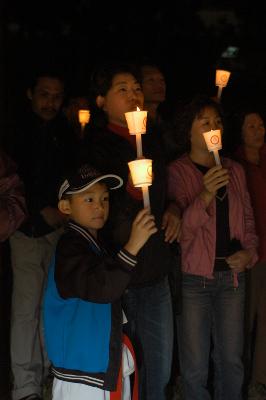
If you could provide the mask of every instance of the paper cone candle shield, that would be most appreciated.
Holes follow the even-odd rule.
[[[204,132],[203,134],[207,147],[210,152],[217,151],[221,149],[222,149],[221,132],[220,130],[210,130],[212,131]]]
[[[133,183],[134,186],[137,187],[149,186],[152,185],[152,160],[150,159],[137,159],[139,160],[135,160],[128,163]]]
[[[230,77],[231,72],[224,70],[216,70],[216,86],[222,87],[226,87]]]
[[[85,124],[89,123],[90,117],[90,111],[86,109],[80,109],[79,112],[78,117],[79,115],[79,121],[81,125],[87,125]]]
[[[127,123],[130,135],[142,134],[146,133],[147,113],[147,111],[141,111],[138,109],[137,111],[129,112],[125,113],[125,116]]]

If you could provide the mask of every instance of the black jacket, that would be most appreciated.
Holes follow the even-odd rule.
[[[67,121],[63,116],[59,115],[53,120],[49,122],[45,122],[32,112],[27,112],[16,126],[11,147],[11,153],[18,166],[18,173],[23,181],[25,186],[25,193],[29,216],[26,222],[19,229],[29,236],[39,237],[55,230],[45,222],[40,212],[45,206],[57,207],[58,198],[57,196],[59,184],[68,169],[75,161],[76,144],[74,136],[70,130]]]
[[[121,189],[115,190],[112,194],[111,213],[109,218],[109,222],[106,226],[105,233],[117,248],[124,245],[127,241],[130,233],[132,223],[137,213],[143,206],[143,202],[136,200],[130,196],[126,189],[129,171],[127,162],[136,159],[136,151],[130,143],[124,138],[108,129],[91,132],[86,136],[82,144],[82,160],[92,164],[104,173],[113,173],[122,177],[124,181],[124,185]],[[166,172],[165,165],[158,139],[155,132],[150,132],[142,136],[144,157],[153,159],[153,172],[154,176],[153,183],[149,188],[151,206],[151,210],[155,217],[159,233],[153,234],[137,256],[138,262],[131,281],[131,286],[148,286],[159,281],[165,277],[174,265],[174,260],[170,250],[170,246],[164,240],[164,232],[161,228],[163,214],[166,208]]]
[[[44,318],[45,336],[48,355],[53,365],[53,373],[58,379],[95,386],[111,391],[116,390],[118,374],[121,363],[122,339],[122,311],[120,299],[130,280],[132,272],[136,264],[136,258],[122,248],[114,257],[108,255],[99,240],[95,240],[87,230],[71,220],[66,231],[59,240],[56,251],[55,260],[50,269],[44,301]]]

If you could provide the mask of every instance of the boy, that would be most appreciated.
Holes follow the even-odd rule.
[[[153,216],[145,209],[139,212],[132,225],[131,233],[127,244],[113,258],[106,253],[98,237],[98,232],[104,225],[108,217],[109,209],[109,189],[117,189],[122,186],[123,181],[119,176],[110,174],[102,175],[92,167],[85,165],[62,184],[59,193],[59,210],[70,218],[67,229],[58,243],[53,264],[50,271],[45,297],[44,314],[45,332],[48,355],[52,362],[54,375],[53,400],[106,399],[115,398],[120,367],[123,369],[123,376],[132,372],[132,355],[127,346],[122,345],[122,312],[120,298],[131,278],[131,274],[137,262],[136,255],[152,234],[157,232]],[[123,380],[122,396],[116,398],[130,399],[129,378]],[[128,371],[125,373],[125,364],[121,365],[122,349],[123,347],[123,360],[128,360]]]

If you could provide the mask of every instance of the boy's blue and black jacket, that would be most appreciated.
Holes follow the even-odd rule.
[[[81,383],[111,391],[115,391],[121,361],[122,339],[122,312],[120,297],[130,281],[131,273],[136,263],[136,258],[123,249],[114,257],[108,256],[101,246],[91,235],[88,231],[75,223],[70,222],[66,231],[59,240],[53,262],[50,269],[44,301],[44,318],[45,340],[48,356],[52,363],[54,376],[59,379],[71,382]]]

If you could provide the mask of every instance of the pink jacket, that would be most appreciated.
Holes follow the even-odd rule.
[[[182,270],[186,273],[203,276],[207,278],[213,278],[213,268],[215,260],[216,240],[216,205],[215,198],[207,208],[204,202],[199,196],[203,189],[203,183],[202,174],[193,163],[187,155],[184,155],[170,164],[168,168],[168,194],[170,199],[176,202],[182,213],[182,219],[181,238],[180,242],[181,248]],[[252,261],[249,267],[253,266],[258,258],[257,253],[258,239],[255,230],[254,218],[246,183],[244,171],[241,165],[229,159],[225,158],[222,161],[223,166],[229,170],[230,176],[228,187],[229,211],[229,219],[230,233],[231,237],[239,240],[243,248],[251,250],[253,254]]]

